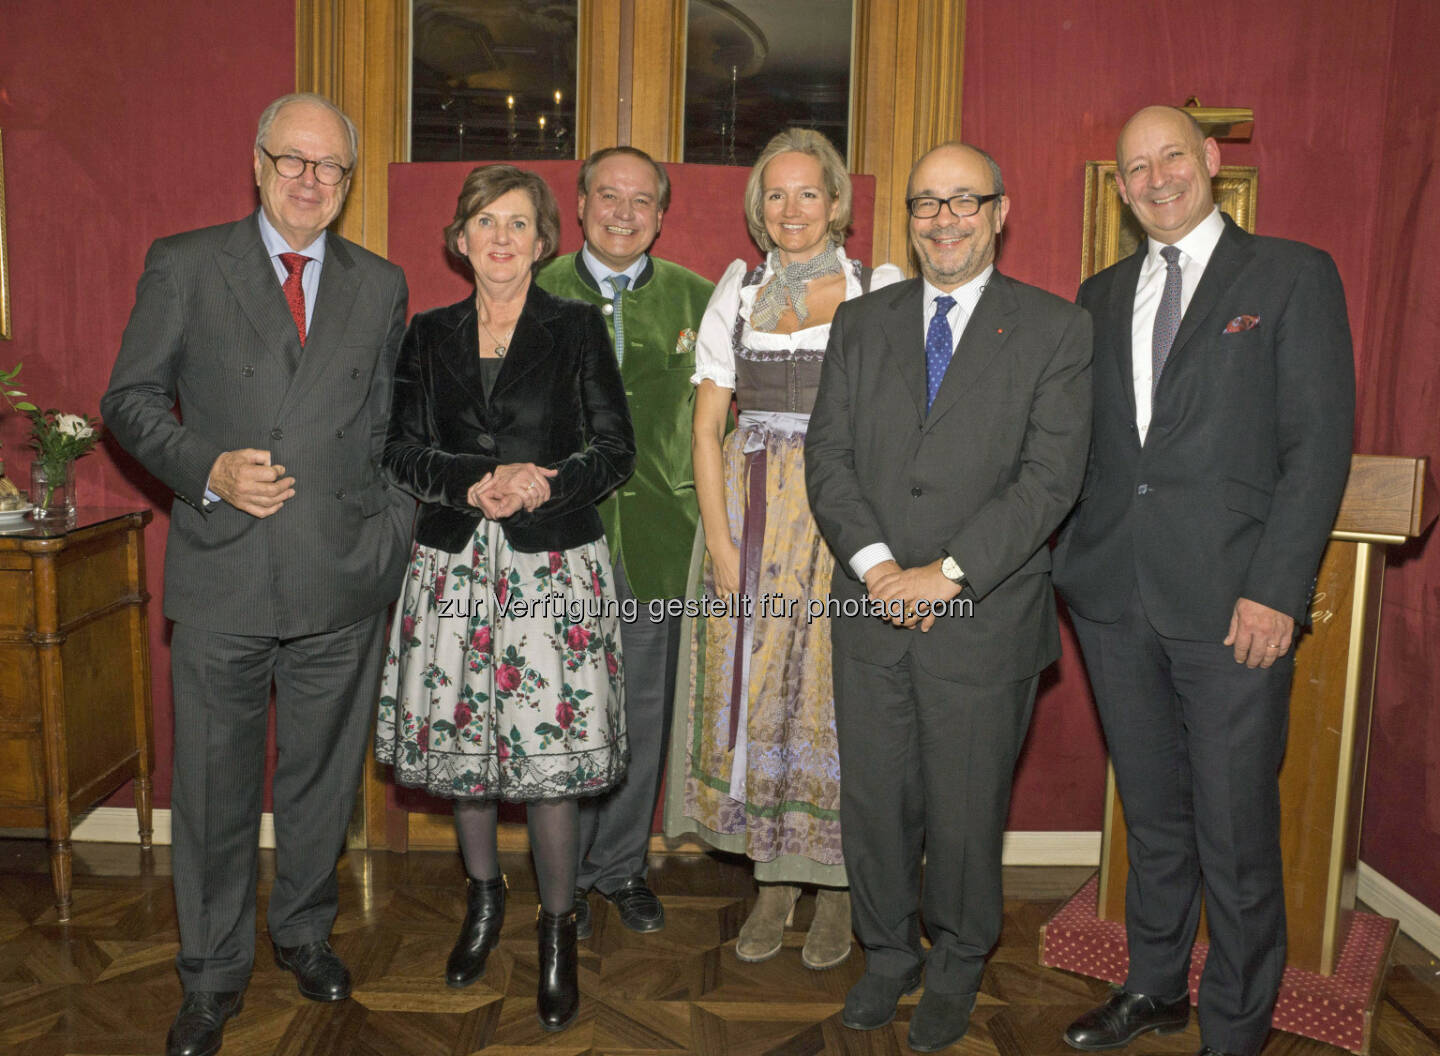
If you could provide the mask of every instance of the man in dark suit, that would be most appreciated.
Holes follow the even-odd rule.
[[[1119,137],[1117,184],[1148,238],[1135,254],[1084,283],[1078,300],[1095,317],[1094,444],[1084,495],[1056,550],[1056,583],[1071,609],[1109,746],[1128,827],[1126,918],[1130,965],[1125,988],[1070,1026],[1065,1040],[1084,1051],[1123,1046],[1147,1030],[1183,1030],[1189,1018],[1188,970],[1204,886],[1211,942],[1198,999],[1203,1053],[1254,1056],[1265,1040],[1286,957],[1277,773],[1284,752],[1295,625],[1305,621],[1316,570],[1347,477],[1353,422],[1353,365],[1344,294],[1331,257],[1304,244],[1247,235],[1215,207],[1210,183],[1220,166],[1218,147],[1183,110],[1151,106],[1132,117]]]
[[[836,310],[806,445],[807,484],[815,518],[837,557],[831,599],[844,856],[851,882],[854,929],[867,954],[866,973],[846,997],[842,1022],[855,1029],[877,1029],[892,1020],[899,999],[921,980],[921,857],[925,854],[923,914],[933,946],[924,968],[925,992],[910,1024],[909,1044],[918,1051],[934,1051],[957,1041],[967,1030],[986,957],[1001,927],[1000,857],[1014,765],[1030,719],[1039,673],[1058,656],[1059,643],[1047,540],[1073,504],[1081,483],[1090,431],[1090,319],[1073,305],[994,271],[995,248],[1009,208],[998,166],[983,151],[951,142],[919,159],[907,184],[911,239],[923,276],[845,303]]]
[[[357,138],[351,121],[322,96],[295,95],[271,103],[260,119],[253,157],[261,208],[240,221],[160,239],[151,247],[102,410],[115,438],[175,493],[165,567],[165,614],[171,620],[175,726],[172,801],[174,883],[181,940],[177,963],[186,995],[166,1043],[169,1054],[189,1056],[218,1051],[224,1021],[239,1010],[254,954],[257,841],[262,805],[268,702],[273,683],[279,753],[273,789],[277,865],[267,921],[278,964],[295,972],[302,994],[319,1001],[343,1000],[350,992],[350,976],[327,942],[337,907],[336,862],[350,817],[377,689],[386,606],[398,595],[413,503],[383,482],[378,469],[386,431],[393,365],[405,324],[407,290],[401,270],[326,230],[342,207],[356,159]]]

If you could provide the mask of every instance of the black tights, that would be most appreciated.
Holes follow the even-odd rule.
[[[527,804],[527,820],[530,846],[535,867],[541,905],[546,912],[556,914],[568,911],[573,904],[578,854],[578,801],[574,799],[551,799]],[[454,809],[455,825],[467,874],[477,880],[492,880],[500,875],[497,840],[498,804],[493,800],[457,800]]]

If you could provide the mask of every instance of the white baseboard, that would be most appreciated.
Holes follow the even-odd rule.
[[[1101,835],[1100,831],[1007,831],[1004,835],[1002,863],[1007,866],[1087,866],[1098,867],[1100,861]]]
[[[1099,866],[1101,833],[1094,831],[1059,831],[1053,832],[1014,831],[1004,834],[1003,863],[1010,866]],[[1440,957],[1440,915],[1363,862],[1358,865],[1357,895],[1379,914],[1397,919],[1402,930],[1430,952]],[[134,809],[98,807],[86,814],[72,830],[73,842],[139,843]],[[153,810],[154,844],[167,845],[171,842],[170,810]],[[273,815],[262,814],[259,842],[261,848],[274,849]],[[0,829],[0,837],[45,837],[43,829]]]
[[[1032,832],[1006,832],[1003,847],[1003,864],[1018,866],[1098,866],[1100,849],[1100,833],[1083,831]],[[72,829],[72,842],[138,843],[137,820],[133,808],[98,807],[86,814]],[[152,813],[154,844],[164,846],[171,842],[170,810],[156,808]],[[273,815],[266,812],[261,819],[259,847],[269,849],[274,847]],[[45,837],[43,829],[0,829],[0,837]]]
[[[1357,896],[1380,915],[1398,919],[1401,930],[1432,954],[1440,957],[1440,914],[1361,861],[1357,870]]]
[[[97,807],[86,814],[72,827],[71,842],[125,843],[139,844],[137,815],[133,808]],[[171,842],[171,813],[169,809],[152,809],[153,844],[159,846],[168,846]],[[273,815],[267,812],[261,815],[259,845],[263,849],[273,849],[275,845]],[[46,830],[37,828],[0,829],[0,838],[13,837],[28,837],[45,838]]]
[[[1006,865],[1029,866],[1060,865],[1099,865],[1100,834],[1096,832],[1006,832],[1004,839],[1003,861]],[[137,820],[133,808],[97,807],[84,816],[72,830],[72,842],[138,843]],[[171,842],[170,813],[169,809],[154,809],[152,815],[154,844],[164,846]],[[274,848],[273,815],[266,813],[261,817],[260,848]],[[43,829],[0,829],[0,837],[45,837]]]

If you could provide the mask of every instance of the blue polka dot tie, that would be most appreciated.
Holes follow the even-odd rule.
[[[1159,250],[1166,263],[1165,281],[1161,299],[1156,314],[1152,334],[1152,399],[1179,328],[1182,313],[1181,308],[1182,278],[1179,263],[1180,250],[1172,245],[1166,245]]]
[[[617,361],[623,363],[624,347],[624,337],[622,313],[622,295],[630,281],[628,275],[616,274],[611,276],[610,281],[613,291],[612,300],[613,312],[614,346],[617,357]]]
[[[954,350],[952,331],[948,319],[948,313],[957,302],[953,297],[942,295],[934,298],[936,309],[928,328],[925,345],[927,382],[927,414],[932,406],[943,380]]]

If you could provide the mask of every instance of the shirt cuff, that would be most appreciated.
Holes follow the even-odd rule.
[[[877,542],[864,547],[853,555],[849,562],[851,568],[859,580],[863,582],[867,573],[874,567],[882,562],[894,560],[893,555],[887,544],[881,542]]]

